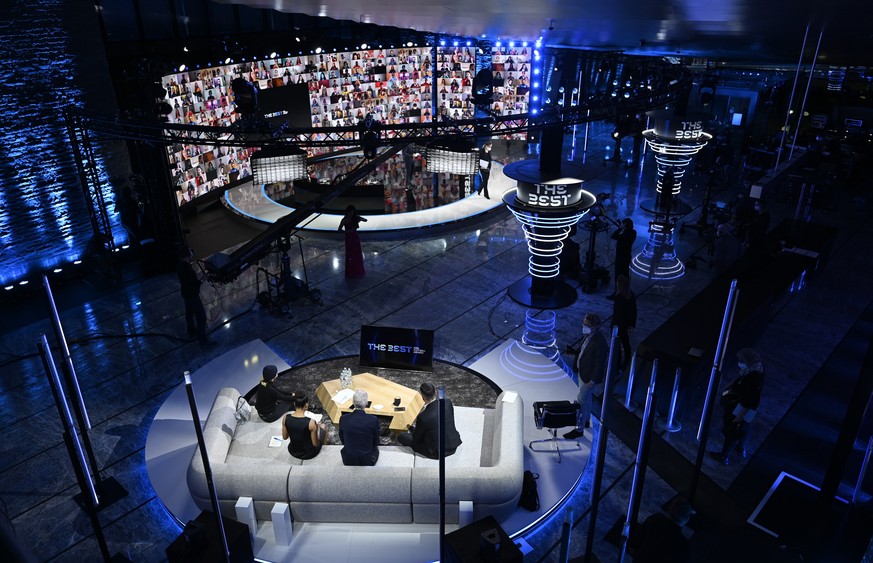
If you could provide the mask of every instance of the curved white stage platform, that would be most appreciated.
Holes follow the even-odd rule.
[[[574,399],[577,393],[577,386],[561,368],[540,353],[513,340],[508,340],[468,367],[488,378],[502,389],[518,391],[529,414],[524,420],[525,468],[541,475],[538,484],[541,508],[537,513],[520,509],[500,524],[509,535],[515,537],[533,528],[561,504],[578,484],[590,454],[590,433],[580,442],[583,448],[562,452],[562,463],[558,464],[554,452],[531,452],[527,446],[531,440],[549,437],[547,431],[536,429],[531,406],[536,401]],[[381,562],[411,563],[413,553],[422,563],[439,559],[438,525],[400,524],[296,523],[292,544],[287,547],[274,545],[272,522],[261,522],[255,539],[254,552],[258,560],[280,562],[360,562],[360,553],[379,553]],[[186,484],[187,467],[196,449],[196,438],[184,385],[180,384],[168,397],[156,414],[147,437],[145,452],[146,469],[158,497],[173,517],[181,524],[196,518],[200,511],[191,497]],[[217,357],[192,375],[193,386],[202,426],[219,388],[230,386],[246,391],[257,384],[264,365],[273,363],[282,371],[290,367],[262,341],[255,340]],[[447,532],[458,528],[450,525]]]
[[[502,194],[507,190],[515,187],[515,181],[503,175],[503,164],[494,162],[489,184],[490,199],[474,194],[460,200],[434,208],[400,213],[366,215],[368,221],[360,225],[359,232],[387,232],[438,226],[478,217],[502,207]],[[222,197],[222,203],[231,211],[244,218],[263,224],[272,224],[295,209],[276,202],[267,196],[263,185],[255,186],[250,182],[227,190]],[[301,226],[302,230],[336,232],[342,214],[322,213],[315,215],[311,221],[307,219]]]

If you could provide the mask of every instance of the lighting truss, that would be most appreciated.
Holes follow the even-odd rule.
[[[126,120],[85,111],[77,107],[71,106],[66,109],[79,125],[94,136],[151,142],[195,144],[206,146],[263,147],[292,142],[302,147],[330,146],[339,147],[360,144],[359,127],[286,128],[278,137],[268,126],[243,131],[236,125],[218,127],[186,124],[156,123],[140,120]],[[645,91],[629,99],[602,97],[580,100],[578,105],[552,113],[545,117],[541,114],[521,114],[444,122],[410,124],[382,125],[381,145],[392,145],[412,135],[435,142],[446,139],[455,139],[460,135],[476,135],[479,129],[486,126],[495,136],[528,131],[529,127],[559,123],[565,126],[611,119],[619,113],[637,113],[661,108],[672,102],[691,85],[691,74],[681,80],[657,90]]]

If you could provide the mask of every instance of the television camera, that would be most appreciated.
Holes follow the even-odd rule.
[[[297,237],[303,269],[304,279],[302,280],[294,276],[291,271],[289,253],[291,246],[290,236],[277,239],[273,252],[280,255],[278,273],[274,273],[259,265],[256,271],[258,292],[257,301],[262,308],[278,314],[291,314],[290,303],[302,297],[306,297],[319,306],[323,304],[321,289],[311,288],[309,284],[301,238]],[[261,276],[265,282],[265,289],[261,290]]]
[[[611,224],[619,228],[621,222],[608,216],[605,211],[604,202],[610,198],[611,194],[607,192],[602,192],[596,195],[597,200],[588,213],[579,223],[579,227],[589,232],[588,248],[585,258],[585,262],[580,273],[580,286],[583,292],[590,293],[596,289],[599,282],[606,284],[610,282],[610,272],[604,267],[597,264],[595,248],[597,233],[607,231]]]

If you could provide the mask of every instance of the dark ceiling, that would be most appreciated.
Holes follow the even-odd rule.
[[[863,66],[873,63],[873,2],[854,0],[631,0],[440,0],[434,3],[410,0],[216,0],[220,2],[346,20],[461,36],[534,40],[540,37],[549,46],[622,50],[629,53],[648,54],[681,54],[749,64],[797,64],[807,25],[811,23],[805,61],[810,61],[824,24],[819,60],[820,64]]]

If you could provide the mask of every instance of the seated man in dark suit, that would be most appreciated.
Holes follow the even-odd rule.
[[[344,446],[340,452],[345,466],[374,466],[379,458],[380,425],[376,416],[364,412],[368,402],[368,395],[366,391],[359,389],[354,392],[353,399],[354,411],[344,414],[339,420],[339,437]]]
[[[436,400],[436,390],[433,384],[429,382],[421,383],[419,391],[425,403],[409,432],[399,434],[397,438],[399,444],[411,447],[414,451],[432,459],[439,459],[439,406]],[[445,456],[453,455],[462,442],[459,434],[455,427],[453,406],[450,400],[445,398]]]

